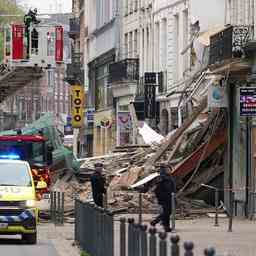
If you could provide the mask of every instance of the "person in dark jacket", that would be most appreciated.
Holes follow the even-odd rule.
[[[170,232],[171,231],[170,224],[170,216],[172,212],[172,202],[171,197],[172,193],[176,193],[176,186],[174,178],[169,174],[168,174],[165,166],[161,166],[160,169],[160,174],[159,179],[156,185],[154,192],[158,201],[159,205],[162,207],[162,211],[160,215],[155,218],[151,223],[152,226],[154,226],[161,221],[164,228],[166,232]]]
[[[105,183],[105,179],[102,175],[103,165],[102,163],[95,163],[95,170],[94,174],[92,174],[91,178],[91,182],[92,192],[94,203],[98,206],[103,208],[103,196],[106,192]]]

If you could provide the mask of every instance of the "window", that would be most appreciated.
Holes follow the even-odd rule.
[[[184,10],[186,11],[183,11],[183,48],[185,48],[188,44],[189,31],[188,28],[188,10]],[[189,66],[188,59],[188,53],[185,53],[183,56],[183,72],[187,70]]]
[[[135,0],[134,3],[134,11],[137,12],[138,8],[138,0]]]
[[[133,12],[133,0],[130,0],[129,3],[129,14],[132,14]]]
[[[128,14],[128,0],[125,0],[124,11],[124,16],[127,16]]]
[[[47,35],[47,56],[54,56],[55,54],[55,32],[48,32]]]
[[[163,29],[162,34],[163,35],[162,42],[162,64],[163,70],[166,70],[167,68],[167,53],[166,55],[167,51],[167,21],[168,20],[164,19],[162,21],[162,31]]]
[[[132,37],[132,32],[130,32],[128,38],[128,42],[129,40],[128,45],[129,43],[128,48],[129,52],[128,53],[128,58],[131,58],[133,53],[133,47],[132,42],[133,44]]]
[[[124,45],[125,43],[124,48],[125,54],[125,58],[128,58],[128,33],[126,33],[125,36],[125,40]]]
[[[176,108],[172,108],[171,111],[171,124],[172,130],[177,129],[178,127],[178,109]]]
[[[134,35],[134,56],[136,59],[138,52],[138,32],[139,31],[135,30]]]
[[[96,70],[96,109],[101,109],[106,107],[112,105],[112,98],[113,98],[111,89],[110,88],[108,85],[108,64],[100,66]]]
[[[128,11],[129,7],[128,9],[129,4],[129,0],[125,0],[124,12],[124,16],[127,16],[128,15]]]
[[[155,23],[155,45],[154,43],[155,47],[155,62],[154,60],[155,66],[155,70],[158,71],[159,71],[159,51],[160,47],[159,46],[160,34],[159,23]]]
[[[146,67],[145,67],[147,72],[148,70],[149,72],[150,67],[149,69],[150,61],[150,52],[151,54],[150,49],[150,36],[149,27],[147,27],[146,30]]]
[[[53,88],[55,84],[55,79],[53,70],[48,70],[48,87],[49,89],[53,89]]]
[[[180,63],[179,58],[180,47],[179,40],[180,35],[179,26],[179,16],[177,15],[174,16],[175,26],[175,31],[174,36],[175,48],[176,56],[174,66],[176,70],[174,72],[175,76],[175,80],[178,81],[180,76],[179,75],[180,71],[179,67]]]

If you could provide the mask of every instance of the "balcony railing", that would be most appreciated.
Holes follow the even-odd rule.
[[[242,25],[240,26],[230,26],[218,33],[210,37],[210,57],[209,64],[211,65],[220,63],[226,60],[229,60],[235,58],[240,58],[244,57],[244,47],[247,43],[253,39],[253,26],[246,26]]]
[[[70,27],[69,36],[72,38],[79,36],[80,32],[80,28],[79,19],[77,18],[71,18],[70,21]]]
[[[162,94],[166,93],[167,91],[167,71],[161,71],[163,72],[155,73],[156,80],[155,78],[155,85],[157,89],[157,93]],[[144,97],[145,91],[145,75],[144,77],[140,77],[139,82],[137,86],[137,91],[136,95],[139,96]]]
[[[125,60],[114,63],[109,66],[109,82],[111,83],[115,82],[130,81],[138,81],[139,79],[139,60],[137,59],[125,59]]]

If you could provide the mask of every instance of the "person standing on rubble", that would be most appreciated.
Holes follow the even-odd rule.
[[[105,179],[102,174],[103,168],[103,164],[99,162],[97,163],[95,163],[94,168],[95,166],[95,171],[92,175],[91,178],[91,182],[92,192],[94,203],[98,206],[103,208],[103,195],[106,194],[105,181]]]
[[[154,192],[158,201],[158,203],[161,207],[162,209],[161,214],[156,217],[152,222],[151,220],[151,225],[154,226],[161,221],[162,224],[165,230],[165,232],[171,232],[170,223],[170,216],[172,213],[172,201],[171,199],[172,193],[176,193],[176,186],[174,178],[167,172],[166,166],[162,165],[160,167],[160,174],[159,179],[154,190]]]

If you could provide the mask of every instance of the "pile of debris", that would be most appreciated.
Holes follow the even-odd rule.
[[[213,110],[209,113],[205,111],[207,107],[207,99],[203,99],[194,112],[183,125],[169,135],[158,145],[147,146],[143,145],[117,147],[113,153],[108,155],[83,159],[80,172],[78,175],[70,177],[69,183],[62,179],[60,183],[55,184],[55,188],[60,188],[72,198],[79,193],[81,200],[91,201],[92,199],[90,184],[90,176],[94,169],[94,163],[99,161],[104,164],[104,173],[108,186],[108,191],[107,195],[108,206],[115,212],[123,211],[130,212],[137,212],[139,207],[139,192],[131,188],[134,183],[143,180],[151,182],[150,178],[152,174],[156,172],[160,163],[165,163],[169,168],[171,173],[176,179],[178,191],[178,206],[184,212],[188,212],[190,208],[197,209],[206,207],[208,209],[207,205],[214,204],[214,191],[210,191],[200,185],[203,183],[216,186],[220,188],[223,184],[224,162],[223,164],[224,146],[226,140],[225,113],[220,110]],[[152,192],[143,194],[142,207],[144,213],[154,212],[158,207],[156,200]],[[67,206],[72,201],[67,198]]]

